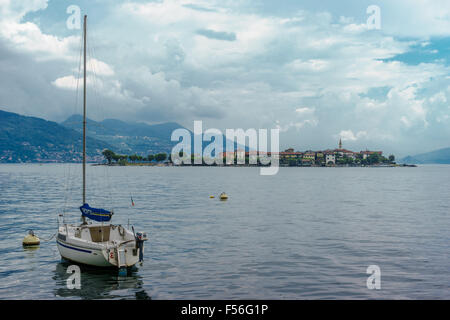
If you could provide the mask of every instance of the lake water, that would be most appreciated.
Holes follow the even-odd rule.
[[[450,299],[450,166],[422,166],[415,168],[281,168],[276,176],[260,176],[258,168],[176,167],[88,167],[88,201],[91,206],[115,207],[114,223],[126,225],[130,222],[138,230],[147,231],[151,240],[146,243],[144,266],[126,278],[118,278],[116,272],[82,268],[81,289],[66,289],[67,264],[61,261],[54,239],[42,243],[38,250],[23,249],[21,243],[28,229],[33,229],[41,239],[50,238],[57,229],[57,214],[65,211],[67,221],[78,222],[80,214],[77,206],[81,205],[81,165],[31,164],[22,165],[6,164],[0,167],[0,299],[278,299]],[[369,290],[366,285],[368,265],[379,265],[381,272],[381,290]],[[223,203],[216,196],[225,190],[231,198]],[[136,205],[131,207],[131,195]]]

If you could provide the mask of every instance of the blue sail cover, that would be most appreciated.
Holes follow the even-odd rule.
[[[110,221],[111,217],[113,213],[104,209],[95,208],[91,208],[86,202],[84,205],[80,207],[80,209],[82,213],[82,215],[90,219],[101,222],[106,221]]]

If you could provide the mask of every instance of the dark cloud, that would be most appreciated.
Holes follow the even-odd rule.
[[[70,96],[65,92],[56,89],[51,83],[53,80],[62,75],[61,71],[66,62],[55,63],[55,61],[46,61],[38,62],[28,54],[21,53],[6,47],[4,43],[0,41],[0,68],[1,72],[0,81],[0,108],[6,110],[23,114],[41,117],[51,120],[61,120],[66,116],[73,112],[75,93]]]
[[[216,10],[208,8],[193,4],[185,4],[181,6],[195,10],[209,12],[215,12]]]
[[[232,32],[221,32],[208,29],[201,29],[196,31],[196,33],[205,37],[213,39],[229,41],[235,41],[236,39],[236,34]]]

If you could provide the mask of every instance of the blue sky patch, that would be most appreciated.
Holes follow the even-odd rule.
[[[419,43],[410,47],[410,51],[400,54],[388,59],[382,60],[386,62],[393,61],[399,61],[409,65],[418,65],[421,63],[441,63],[449,67],[449,62],[448,58],[450,54],[450,37],[446,37],[444,38],[436,38],[426,41]]]

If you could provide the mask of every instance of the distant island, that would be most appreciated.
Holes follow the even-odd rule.
[[[395,161],[395,156],[384,157],[382,151],[366,151],[355,152],[342,148],[342,142],[340,139],[339,144],[339,148],[333,150],[315,151],[295,151],[291,148],[281,152],[271,152],[265,153],[265,155],[278,158],[280,166],[288,167],[311,167],[340,166],[399,166]],[[141,156],[136,154],[130,155],[123,155],[117,154],[110,150],[104,150],[103,153],[107,164],[112,166],[117,165],[121,166],[132,165],[136,166],[155,165],[173,165],[170,154],[163,153],[153,154],[146,156]],[[235,166],[262,166],[259,160],[261,153],[254,151],[236,150],[234,151],[218,153],[218,159],[222,158],[222,164],[214,164],[212,165]],[[209,166],[203,158],[201,163],[195,163],[195,159],[201,159],[200,155],[190,154],[185,154],[181,151],[178,156],[188,161],[178,165],[183,166]],[[405,164],[404,166],[415,166]],[[229,159],[233,159],[232,163]],[[254,161],[249,161],[253,158]]]
[[[387,158],[384,157],[382,151],[371,151],[367,150],[358,152],[354,152],[343,148],[341,138],[338,144],[338,148],[334,149],[329,149],[318,151],[306,150],[308,151],[294,151],[293,147],[278,153],[268,153],[268,156],[273,156],[278,157],[280,166],[289,166],[293,167],[298,166],[357,166],[382,165],[395,165],[395,156],[391,155]],[[256,152],[237,150],[234,156],[237,158],[245,157],[246,163],[249,163],[250,158],[257,156]],[[226,158],[226,152],[222,155]]]

